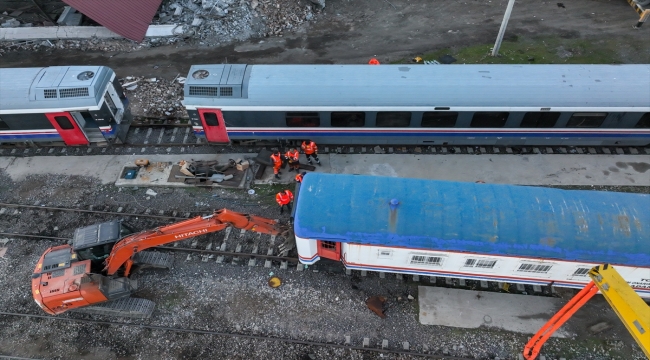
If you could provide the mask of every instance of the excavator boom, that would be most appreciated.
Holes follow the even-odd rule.
[[[171,256],[157,252],[141,252],[149,248],[218,231],[230,226],[240,229],[275,235],[282,235],[284,229],[274,220],[222,209],[207,216],[201,216],[134,234],[117,220],[76,229],[72,245],[63,245],[50,248],[45,251],[39,260],[32,275],[32,292],[35,302],[46,312],[53,315],[80,308],[97,313],[135,317],[148,317],[153,310],[153,302],[145,299],[128,298],[137,288],[137,282],[128,278],[134,262],[151,266],[168,267],[171,263]],[[119,276],[115,275],[123,269]]]
[[[275,221],[257,216],[222,209],[215,212],[211,215],[197,217],[154,229],[141,232],[129,236],[116,243],[105,262],[105,271],[107,275],[114,275],[123,265],[127,266],[125,276],[129,275],[132,257],[137,253],[146,249],[222,230],[229,226],[240,229],[253,231],[266,234],[277,235],[281,233],[282,229]]]

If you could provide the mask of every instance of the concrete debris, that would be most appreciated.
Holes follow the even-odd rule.
[[[146,195],[155,196],[158,194],[153,190],[151,189],[147,189],[145,193]]]
[[[20,21],[14,19],[10,19],[0,25],[1,27],[6,28],[11,28],[20,27],[21,25]]]
[[[182,105],[181,101],[183,94],[183,82],[179,82],[177,77],[175,80],[168,80],[161,78],[148,78],[142,77],[128,76],[120,80],[120,81],[125,92],[130,101],[131,112],[134,117],[175,118],[187,118],[187,114]]]
[[[53,46],[33,41],[10,41],[0,42],[0,54],[11,51],[35,51],[51,49],[69,49],[87,51],[96,51],[120,53],[173,44],[195,43],[206,46],[220,46],[253,38],[273,36],[281,36],[286,32],[296,32],[307,22],[313,21],[325,5],[325,0],[311,0],[314,4],[287,0],[177,0],[171,3],[163,2],[159,11],[152,21],[151,25],[176,25],[173,37],[148,37],[140,44],[124,39],[99,39],[95,38],[76,40],[52,40]],[[31,24],[11,19],[1,24],[2,27],[33,26]],[[55,25],[48,22],[41,22],[33,24],[39,26]]]

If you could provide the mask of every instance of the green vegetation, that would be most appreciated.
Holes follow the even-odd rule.
[[[279,192],[283,190],[288,189],[293,192],[294,188],[293,183],[292,185],[282,184],[274,184],[270,185],[255,185],[254,190],[256,191],[257,199],[261,204],[272,205],[277,205],[275,201],[275,195]]]
[[[184,288],[184,287],[180,285],[176,285],[172,291],[164,296],[158,303],[161,308],[171,309],[186,302],[187,297],[187,293]]]
[[[623,52],[640,56],[637,62],[648,62],[643,60],[643,54],[647,52],[642,42],[623,44],[618,43],[614,40],[601,39],[593,40],[557,37],[521,38],[514,36],[507,40],[503,40],[498,57],[490,56],[493,44],[478,45],[462,48],[446,48],[422,55],[423,60],[438,60],[447,53],[457,59],[456,64],[590,64],[616,64],[634,62],[635,58],[623,57]],[[411,60],[400,61],[406,62]]]

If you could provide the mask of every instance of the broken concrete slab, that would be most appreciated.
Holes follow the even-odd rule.
[[[57,39],[83,39],[98,38],[102,39],[115,38],[123,38],[121,36],[104,27],[86,26],[62,26],[60,27],[36,27],[26,28],[22,27],[0,28],[0,41],[13,41],[34,40]],[[150,25],[145,36],[146,37],[171,37],[185,34],[185,28],[181,25],[171,24],[173,25]]]
[[[428,325],[438,325],[462,328],[492,327],[520,333],[535,334],[565,303],[564,299],[514,294],[509,294],[424,286],[419,286],[419,306],[420,310],[419,319],[421,324]],[[552,335],[555,337],[568,337],[570,333],[561,328]]]

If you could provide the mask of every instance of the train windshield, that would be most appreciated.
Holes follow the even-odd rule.
[[[118,125],[121,121],[124,113],[124,106],[113,84],[109,83],[107,87],[107,91],[104,95],[104,99],[113,117]]]

